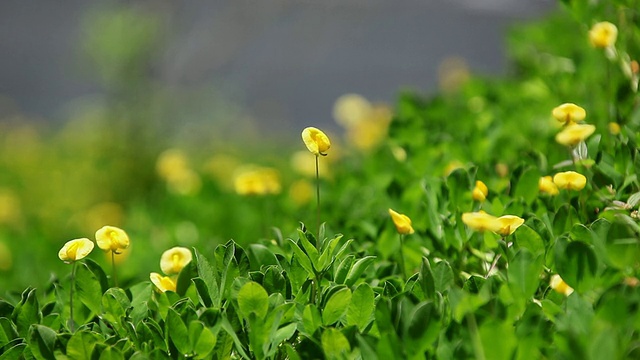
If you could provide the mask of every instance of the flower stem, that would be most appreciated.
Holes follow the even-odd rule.
[[[114,283],[114,287],[118,287],[117,273],[116,268],[115,257],[115,253],[113,250],[111,253],[112,268],[112,272]]]
[[[73,299],[75,284],[75,275],[77,264],[76,260],[75,262],[74,260],[72,267],[71,277],[70,282],[71,282],[70,287],[70,319],[69,326],[71,333],[75,332],[75,325],[73,313],[74,311]]]
[[[315,166],[316,182],[316,186],[317,208],[316,221],[317,227],[317,231],[316,246],[320,245],[321,239],[319,239],[320,233],[320,192],[319,169],[319,156],[315,154]]]
[[[406,281],[407,279],[405,266],[403,248],[403,243],[404,243],[402,234],[399,234],[400,244],[400,262],[401,272],[403,277],[403,281]]]

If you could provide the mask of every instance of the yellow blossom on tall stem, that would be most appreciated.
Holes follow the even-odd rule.
[[[95,238],[96,236],[96,242],[99,248],[106,252],[111,252],[111,256],[113,272],[114,285],[117,287],[117,277],[115,255],[119,253],[123,250],[129,247],[130,243],[129,237],[125,231],[115,226],[104,226],[96,231]]]
[[[178,274],[192,259],[192,255],[191,251],[187,248],[183,247],[173,247],[162,254],[160,262],[160,266],[162,271],[167,275],[171,275]]]
[[[305,145],[310,152],[315,155],[315,164],[316,186],[317,210],[317,221],[318,237],[320,234],[320,195],[319,172],[319,155],[325,156],[331,145],[330,141],[326,134],[320,130],[314,127],[308,127],[303,130],[301,136]],[[318,238],[317,241],[322,241]]]
[[[150,275],[150,279],[152,283],[156,286],[156,288],[162,292],[170,291],[175,292],[177,287],[175,282],[169,277],[153,272]]]
[[[485,201],[487,196],[488,196],[488,189],[485,183],[479,180],[477,180],[474,188],[472,192],[472,196],[473,200],[480,202],[481,202]]]
[[[599,22],[593,25],[589,32],[589,39],[592,45],[597,48],[609,48],[614,46],[617,40],[618,30],[616,26],[609,22],[605,21],[603,22]]]
[[[558,274],[553,274],[550,280],[550,287],[557,292],[565,296],[567,296],[571,295],[574,291],[574,289],[567,284]]]
[[[504,215],[497,218],[497,222],[500,226],[496,233],[502,236],[506,236],[510,235],[519,227],[524,223],[524,219],[517,216],[511,215]]]
[[[483,211],[463,213],[462,220],[470,229],[481,232],[488,231],[504,236],[510,235],[520,226],[524,223],[524,219],[513,215],[504,215],[500,217],[496,217]]]
[[[60,250],[58,256],[63,262],[73,264],[70,281],[70,312],[69,327],[71,332],[75,332],[75,325],[73,313],[74,306],[73,305],[73,296],[75,285],[76,262],[86,257],[94,249],[94,243],[90,240],[86,238],[81,238],[67,241]]]
[[[407,277],[406,273],[403,250],[403,235],[413,234],[414,232],[411,219],[407,216],[403,214],[397,212],[390,208],[389,207],[388,211],[399,235],[400,243],[400,265],[402,274],[405,281]]]
[[[579,173],[572,171],[567,171],[565,172],[558,173],[553,177],[553,181],[559,189],[573,190],[577,191],[581,190],[585,187],[587,180],[585,176]]]
[[[540,192],[553,196],[557,195],[559,192],[557,185],[553,182],[553,180],[551,176],[544,176],[539,179],[538,186]]]
[[[565,124],[569,124],[581,121],[585,119],[586,115],[585,109],[573,103],[565,103],[556,107],[552,110],[552,114],[555,119]]]
[[[586,124],[569,124],[562,130],[557,134],[555,138],[558,143],[562,145],[569,146],[574,146],[585,140],[594,133],[596,129],[594,125]]]

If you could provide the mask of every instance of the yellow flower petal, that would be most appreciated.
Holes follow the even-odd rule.
[[[585,176],[576,172],[572,171],[568,171],[566,172],[558,173],[553,177],[553,181],[559,189],[575,190],[577,191],[582,190],[585,186],[587,180]]]
[[[588,124],[570,124],[557,134],[555,139],[559,144],[567,146],[574,146],[583,141],[595,132],[595,126]]]
[[[302,132],[302,138],[308,150],[315,155],[326,155],[326,151],[328,151],[331,145],[329,139],[324,132],[314,127],[306,127]]]
[[[271,168],[251,166],[246,166],[239,169],[236,173],[234,183],[235,191],[240,195],[257,195],[278,194],[281,190],[280,178],[277,170]]]
[[[552,116],[559,121],[567,124],[584,120],[586,116],[586,111],[581,107],[575,104],[571,103],[565,103],[558,106],[552,110]]]
[[[548,194],[552,196],[558,195],[559,191],[557,186],[553,181],[553,180],[551,176],[544,176],[539,179],[538,187],[540,192]]]
[[[59,250],[58,256],[62,261],[69,262],[73,262],[81,259],[87,256],[92,251],[94,247],[94,243],[90,240],[86,238],[81,238],[67,241],[64,246]]]
[[[550,282],[550,287],[557,292],[566,296],[567,296],[571,295],[574,291],[574,289],[569,286],[558,274],[555,274],[551,277]]]
[[[160,264],[161,269],[166,275],[170,275],[177,274],[192,260],[192,255],[191,251],[187,248],[183,247],[173,247],[163,253],[161,257]]]
[[[488,189],[486,185],[482,181],[478,180],[479,181],[476,181],[475,187],[472,192],[472,194],[473,200],[481,202],[485,201],[485,200],[488,195]]]
[[[617,135],[620,133],[621,129],[620,125],[616,122],[610,122],[608,125],[609,132],[613,135]]]
[[[500,224],[500,228],[496,233],[503,236],[511,235],[514,231],[524,223],[524,219],[517,216],[511,215],[505,215],[497,218],[497,222]]]
[[[617,27],[613,24],[605,21],[594,24],[589,33],[589,39],[591,43],[594,47],[600,48],[604,48],[611,47],[615,44],[617,37],[618,31]]]
[[[157,273],[153,272],[154,273],[150,273],[150,279],[153,284],[162,292],[171,291],[175,292],[176,290],[176,284],[172,279],[168,277],[164,277],[161,275]]]
[[[483,211],[463,213],[462,217],[462,221],[471,229],[475,231],[480,231],[480,232],[488,230],[489,231],[496,232],[500,231],[503,227],[501,222],[494,216],[490,215]]]
[[[414,230],[411,224],[412,224],[411,219],[407,216],[403,214],[398,213],[391,209],[388,209],[389,213],[396,228],[398,233],[404,235],[409,234],[413,234]]]
[[[113,226],[104,226],[96,231],[95,238],[96,236],[96,242],[99,248],[105,251],[112,251],[117,253],[121,250],[125,249],[129,246],[130,242],[129,238],[125,231],[117,227]]]

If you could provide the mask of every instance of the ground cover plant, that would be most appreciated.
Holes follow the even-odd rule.
[[[640,357],[639,180],[640,104],[638,94],[640,43],[639,4],[634,0],[596,1],[564,1],[561,10],[543,21],[513,29],[509,36],[511,74],[500,78],[483,78],[457,72],[443,91],[430,97],[404,91],[393,108],[372,104],[357,94],[339,98],[333,113],[344,130],[344,138],[313,127],[299,130],[302,137],[271,155],[263,147],[222,152],[209,159],[182,149],[129,148],[129,139],[146,132],[111,124],[120,136],[107,139],[73,136],[106,125],[72,125],[46,138],[30,127],[3,124],[1,177],[6,185],[0,193],[0,270],[4,272],[0,303],[0,359],[163,359],[186,358],[311,359],[446,358],[511,359],[551,358],[610,359]],[[78,174],[95,180],[97,186],[72,197],[57,193],[58,185],[75,186]],[[140,106],[122,99],[114,113],[102,117],[143,114]],[[71,212],[68,204],[82,198],[87,203],[81,215]],[[50,186],[37,191],[43,172],[33,172],[33,164],[49,175]],[[142,22],[137,32],[154,25]],[[112,80],[131,73],[110,74]]]

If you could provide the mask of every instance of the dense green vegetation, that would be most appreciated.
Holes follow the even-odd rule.
[[[339,101],[334,114],[345,130],[344,137],[328,133],[332,143],[325,156],[314,156],[299,138],[291,144],[258,143],[254,148],[226,142],[205,148],[187,146],[166,150],[171,143],[159,140],[176,129],[147,120],[171,108],[172,95],[156,90],[143,74],[157,42],[147,36],[157,24],[124,11],[94,20],[110,32],[88,38],[105,85],[112,91],[108,107],[86,109],[60,129],[47,129],[6,119],[0,137],[0,359],[150,359],[197,358],[356,359],[449,358],[516,359],[549,358],[611,359],[640,357],[640,227],[638,209],[640,202],[640,100],[638,93],[640,42],[640,5],[636,0],[565,1],[561,10],[542,21],[513,29],[509,34],[510,72],[500,79],[471,76],[456,66],[440,93],[427,97],[411,92],[401,94],[392,109],[350,94]],[[130,40],[114,51],[123,26]],[[127,66],[103,67],[102,59]],[[319,219],[317,213],[316,184],[320,194]]]

